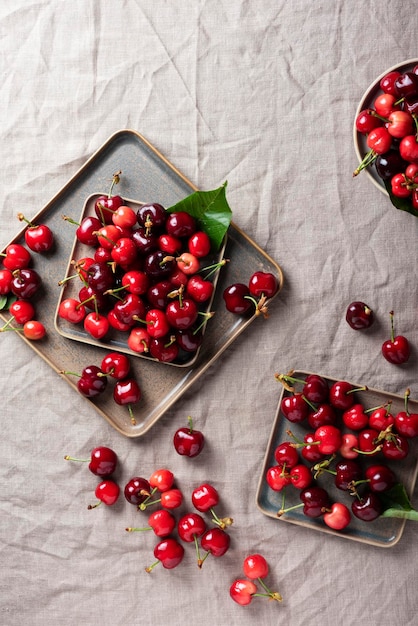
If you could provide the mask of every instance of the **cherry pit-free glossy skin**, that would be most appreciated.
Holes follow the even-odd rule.
[[[350,327],[355,330],[361,330],[366,329],[371,327],[374,321],[374,314],[372,309],[368,305],[363,302],[359,301],[355,301],[350,303],[347,309],[346,314],[346,320]]]
[[[410,347],[408,339],[402,335],[395,336],[394,327],[394,314],[392,310],[390,313],[391,331],[391,337],[382,344],[382,353],[385,359],[390,363],[398,365],[404,364],[409,360],[410,354]]]
[[[89,463],[88,467],[91,472],[97,476],[106,477],[111,475],[115,472],[118,462],[118,458],[114,450],[106,446],[97,446],[91,452],[90,459],[81,459],[72,457],[68,455],[64,456],[65,460],[81,462],[87,462]]]

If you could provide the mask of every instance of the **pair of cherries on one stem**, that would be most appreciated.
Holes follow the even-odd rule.
[[[230,596],[235,602],[242,606],[249,605],[255,597],[264,597],[281,603],[283,599],[279,592],[271,591],[264,582],[264,578],[269,574],[269,567],[267,562],[263,555],[256,553],[248,556],[244,559],[243,566],[243,571],[247,579],[239,578],[234,580],[230,587]],[[259,591],[255,581],[258,581],[262,588],[261,592]]]
[[[88,506],[88,509],[96,508],[102,503],[108,506],[114,505],[118,500],[120,493],[120,489],[118,485],[113,479],[109,478],[116,470],[118,462],[117,454],[110,448],[105,446],[98,446],[92,450],[89,459],[76,458],[68,455],[64,457],[65,460],[79,462],[87,462],[89,470],[95,475],[103,479],[97,486],[95,490],[95,494],[98,499],[98,503]]]

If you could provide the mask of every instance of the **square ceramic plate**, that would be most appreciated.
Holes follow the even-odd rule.
[[[276,448],[282,441],[293,441],[287,433],[289,429],[298,440],[303,440],[304,435],[312,430],[309,426],[289,422],[282,413],[280,408],[283,397],[292,394],[283,387],[269,440],[256,495],[256,503],[262,513],[281,522],[287,522],[321,532],[381,547],[390,547],[396,544],[402,536],[406,520],[380,517],[372,522],[364,522],[354,517],[347,528],[342,531],[334,531],[325,524],[321,518],[310,518],[304,515],[301,507],[278,517],[277,513],[282,507],[283,492],[274,492],[264,478],[269,467],[276,464],[274,454]],[[398,479],[404,486],[409,496],[413,493],[418,473],[417,442],[409,439],[410,451],[405,460],[388,462],[378,455],[364,462],[368,464],[382,462],[392,468]],[[391,402],[391,412],[395,414],[404,409],[404,397],[369,388],[367,391],[356,392],[356,401],[362,404],[367,410]],[[352,496],[336,488],[331,474],[322,473],[317,480],[317,484],[327,489],[332,501],[341,501],[350,506]],[[288,486],[285,495],[285,509],[301,503],[297,489]],[[297,371],[292,376],[303,381],[311,372]],[[409,400],[409,408],[411,412],[418,412],[418,402]],[[331,386],[336,380],[323,375]],[[301,392],[302,384],[295,388]],[[361,385],[352,383],[356,389]]]
[[[55,233],[55,247],[49,254],[34,256],[34,266],[41,275],[43,286],[34,299],[38,318],[47,328],[47,336],[39,342],[30,342],[19,333],[20,339],[48,363],[57,375],[63,376],[67,383],[76,390],[76,377],[61,374],[62,371],[80,372],[83,367],[90,364],[100,365],[107,348],[71,340],[55,330],[54,319],[62,288],[58,283],[65,276],[75,236],[75,227],[62,219],[64,215],[78,219],[87,198],[101,189],[108,189],[115,171],[123,171],[117,192],[124,198],[138,198],[157,201],[164,206],[172,206],[197,189],[165,157],[140,134],[131,130],[121,130],[112,135],[84,164],[58,193],[34,217],[30,216],[33,222],[45,222]],[[131,358],[132,373],[140,385],[143,395],[141,401],[135,408],[135,424],[131,423],[127,409],[114,403],[110,384],[104,394],[86,402],[123,435],[133,438],[141,437],[164,415],[244,332],[248,332],[255,321],[254,333],[258,322],[272,323],[277,296],[283,284],[283,274],[279,265],[233,222],[228,230],[225,256],[231,260],[221,271],[213,304],[216,315],[216,323],[208,324],[203,344],[195,362],[187,368],[170,367],[149,359]],[[246,282],[256,269],[275,273],[279,282],[279,291],[269,303],[271,320],[264,321],[261,316],[239,317],[228,312],[224,306],[222,294],[225,287],[235,282]],[[12,241],[24,244],[24,227]],[[11,316],[5,311],[0,311],[0,316],[5,322]],[[63,409],[63,418],[68,419]]]
[[[63,278],[64,284],[57,306],[55,317],[55,328],[64,337],[99,347],[106,348],[110,351],[116,351],[123,352],[132,356],[159,362],[146,354],[139,354],[130,349],[127,342],[128,332],[117,332],[114,328],[110,330],[102,340],[95,339],[85,330],[83,324],[73,324],[64,319],[59,315],[58,310],[62,301],[67,298],[79,299],[80,281],[72,278],[76,275],[73,262],[86,257],[91,257],[94,253],[94,248],[80,243],[76,237],[68,261],[66,274]],[[159,364],[180,367],[188,367],[194,364],[198,357],[201,347],[194,353],[181,351],[175,361]],[[86,217],[95,217],[95,203],[102,193],[97,193],[89,196],[86,200],[78,224]],[[226,237],[220,250],[207,256],[202,262],[202,268],[214,265],[222,260],[225,251]],[[220,271],[218,268],[209,279],[214,284],[214,291],[210,300],[199,307],[200,313],[210,313],[213,302]],[[124,198],[125,204],[131,207],[136,212],[145,203]],[[214,316],[213,320],[208,320],[208,324],[216,321]],[[204,334],[207,324],[204,325],[203,332],[203,342]]]

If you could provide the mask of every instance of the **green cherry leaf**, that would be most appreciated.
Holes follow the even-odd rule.
[[[418,218],[418,212],[413,207],[410,198],[400,198],[395,196],[392,192],[391,187],[390,180],[383,180],[384,184],[389,196],[391,203],[398,209],[409,213]]]
[[[404,486],[401,484],[397,484],[385,493],[380,494],[380,498],[385,508],[384,512],[382,513],[381,517],[392,518],[398,518],[416,521],[418,521],[418,511],[413,508]]]
[[[3,295],[1,296],[0,297],[0,310],[4,310],[7,306],[8,299],[7,295]]]
[[[181,211],[185,211],[195,218],[200,228],[206,232],[210,239],[214,250],[219,250],[232,219],[232,212],[226,198],[226,191],[227,182],[217,189],[209,191],[200,191],[194,192],[166,210],[170,213]]]

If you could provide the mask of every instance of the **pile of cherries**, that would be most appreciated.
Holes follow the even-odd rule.
[[[118,405],[127,407],[132,424],[135,425],[136,421],[133,410],[133,406],[139,403],[142,397],[142,391],[136,379],[131,372],[131,367],[129,359],[127,355],[122,353],[112,351],[105,354],[99,366],[92,364],[85,366],[81,373],[69,371],[61,371],[61,374],[77,376],[77,388],[80,393],[87,398],[92,399],[104,393],[108,386],[108,378],[114,379],[115,383],[113,389],[113,399]]]
[[[154,549],[155,561],[144,569],[150,573],[159,562],[165,569],[173,569],[181,563],[185,554],[184,544],[195,544],[197,564],[200,569],[209,555],[218,558],[227,553],[231,542],[228,528],[234,523],[231,517],[219,517],[215,510],[220,501],[218,490],[210,483],[203,483],[193,488],[190,497],[191,506],[184,510],[184,494],[176,485],[174,475],[168,468],[160,468],[154,471],[150,477],[134,476],[127,481],[122,490],[113,476],[118,466],[118,457],[113,450],[105,446],[99,446],[92,450],[90,459],[80,459],[68,455],[63,458],[70,461],[88,462],[89,470],[101,479],[95,488],[96,503],[88,505],[88,509],[95,509],[102,503],[108,506],[116,505],[122,492],[126,501],[140,512],[147,512],[146,525],[125,528],[128,532],[151,531],[159,540]]]
[[[391,414],[391,402],[375,407],[366,407],[358,397],[358,392],[367,391],[367,387],[356,387],[345,381],[330,382],[316,374],[310,374],[301,379],[290,374],[276,374],[276,378],[288,389],[281,400],[280,411],[286,420],[301,427],[297,437],[290,428],[287,432],[289,439],[279,442],[274,450],[274,463],[266,471],[265,478],[269,487],[276,492],[282,492],[282,506],[277,513],[279,517],[289,511],[301,509],[308,518],[322,518],[326,525],[335,530],[343,530],[349,525],[353,517],[369,523],[379,517],[385,510],[384,497],[399,482],[390,464],[402,461],[408,456],[411,440],[418,436],[418,414],[408,410],[409,389],[405,393],[405,408],[395,414]],[[290,490],[299,494],[299,504],[286,506],[286,495]],[[331,495],[328,481],[323,480],[325,476],[332,477],[332,489],[341,494],[341,499]]]
[[[390,184],[390,188],[394,197],[407,199],[414,210],[418,210],[418,72],[418,64],[410,71],[403,72],[391,71],[382,78],[380,82],[381,93],[374,98],[373,105],[361,111],[356,117],[355,126],[358,132],[367,137],[366,142],[369,150],[353,174],[355,176],[362,170],[374,164],[379,177]]]
[[[40,275],[34,267],[34,259],[32,252],[42,254],[51,252],[54,245],[54,237],[50,228],[45,224],[36,225],[28,221],[20,212],[17,219],[28,223],[24,233],[25,245],[18,243],[9,244],[2,255],[3,268],[0,269],[0,295],[3,299],[2,309],[6,307],[11,316],[7,322],[0,331],[12,330],[20,332],[29,340],[40,340],[45,336],[46,330],[44,326],[36,317],[34,298],[39,292],[42,282]]]
[[[107,195],[98,197],[94,207],[95,215],[86,215],[76,229],[76,240],[89,248],[85,256],[73,261],[73,267],[82,282],[77,298],[69,297],[62,300],[57,315],[73,324],[83,324],[85,331],[96,340],[106,339],[113,331],[125,333],[128,348],[138,354],[168,363],[187,363],[200,347],[205,324],[214,314],[208,310],[214,290],[213,275],[226,263],[225,259],[208,264],[209,255],[213,255],[210,238],[192,215],[184,211],[170,213],[159,203],[142,204],[136,211],[117,195]],[[66,284],[69,277],[60,283]]]

